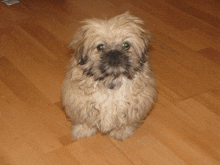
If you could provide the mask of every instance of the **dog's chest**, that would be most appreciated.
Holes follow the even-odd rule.
[[[106,132],[114,128],[116,124],[118,119],[122,117],[126,112],[124,111],[127,111],[126,106],[127,101],[126,101],[130,91],[127,84],[124,83],[119,89],[112,90],[110,89],[105,89],[98,92],[94,95],[95,100],[95,106],[99,111],[100,113],[99,118],[100,122],[99,122],[98,126],[101,132]],[[125,120],[127,119],[122,119]]]
[[[120,82],[120,86],[117,87],[119,88],[112,89],[104,88],[95,93],[94,96],[95,99],[97,104],[99,104],[101,106],[105,106],[109,107],[108,109],[114,105],[120,105],[120,104],[125,102],[126,97],[128,96],[130,91],[129,87],[129,83],[121,80]]]

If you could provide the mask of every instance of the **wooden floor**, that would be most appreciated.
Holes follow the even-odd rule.
[[[0,165],[121,165],[220,165],[220,1],[216,0],[123,0],[52,0],[39,0],[35,1],[27,0],[21,0],[20,3],[10,6],[0,3],[0,139]],[[159,93],[158,100],[152,112],[140,129],[136,132],[134,136],[122,142],[98,133],[88,139],[72,140],[69,128],[71,124],[66,117],[60,101],[61,87],[65,68],[70,58],[68,43],[83,19],[95,17],[100,18],[108,18],[122,13],[128,10],[145,21],[145,28],[149,30],[153,38],[149,51],[152,66],[159,84]]]

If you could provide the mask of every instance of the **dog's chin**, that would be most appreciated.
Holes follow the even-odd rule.
[[[108,70],[104,73],[103,74],[103,75],[97,78],[96,77],[96,81],[99,81],[100,85],[101,83],[103,87],[104,85],[104,89],[105,88],[113,90],[117,90],[120,89],[123,84],[123,80],[126,79],[131,79],[131,74],[130,76],[129,71],[127,71],[121,68],[120,70],[119,68],[117,69],[113,68]]]
[[[123,77],[118,77],[120,78],[117,78],[113,80],[110,82],[104,82],[105,87],[112,90],[116,90],[121,89],[119,88],[123,85],[122,78]]]

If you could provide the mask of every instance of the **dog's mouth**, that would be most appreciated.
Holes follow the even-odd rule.
[[[108,82],[105,86],[110,89],[116,90],[119,89],[123,84],[121,76],[120,78],[118,78],[114,80],[110,83],[108,85]]]
[[[99,81],[103,80],[104,86],[109,89],[119,89],[122,85],[122,76],[126,76],[127,78],[131,79],[131,75],[129,74],[129,70],[130,66],[129,57],[124,53],[120,51],[116,50],[112,50],[108,52],[101,55],[99,63],[99,69],[101,73],[99,78],[98,79]]]
[[[117,90],[115,89],[120,89],[123,84],[122,79],[124,78],[122,77],[129,79],[133,79],[137,70],[133,67],[132,66],[131,60],[127,52],[125,52],[117,50],[111,50],[102,54],[101,53],[100,59],[97,63],[93,63],[90,67],[86,67],[86,65],[84,65],[84,69],[83,73],[87,75],[88,76],[92,76],[96,82],[97,81],[98,81],[100,85],[104,86],[105,88],[112,89]]]

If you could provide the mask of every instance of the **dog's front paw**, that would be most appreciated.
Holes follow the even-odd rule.
[[[72,137],[75,139],[88,138],[92,135],[95,135],[96,131],[97,133],[97,128],[92,127],[94,128],[87,127],[89,126],[86,124],[78,124],[76,125],[72,125],[71,128]]]
[[[118,129],[113,130],[109,133],[109,137],[110,136],[118,140],[124,140],[128,138],[134,134],[135,128],[131,126],[126,126],[126,127]]]

